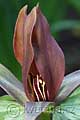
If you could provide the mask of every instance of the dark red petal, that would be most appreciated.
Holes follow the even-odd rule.
[[[20,11],[18,16],[15,28],[13,41],[14,53],[16,58],[21,65],[22,65],[23,57],[23,46],[24,32],[24,25],[27,15],[26,14],[27,10],[27,6],[24,6]]]
[[[31,93],[29,93],[30,89],[28,85],[29,85],[28,82],[28,76],[31,66],[31,64],[33,67],[34,65],[32,65],[33,62],[34,57],[34,53],[31,41],[33,29],[36,21],[36,8],[35,6],[29,15],[28,15],[26,20],[25,23],[24,27],[25,25],[24,32],[24,39],[23,43],[24,41],[23,47],[24,45],[24,49],[23,52],[24,50],[23,57],[23,72],[22,70],[23,74],[22,72],[23,79],[22,77],[23,81],[25,90],[27,96],[30,100],[34,100],[35,99]]]
[[[36,9],[37,7],[36,11],[37,17],[36,23],[33,30],[32,41],[32,43],[34,51],[34,55],[35,63],[39,72],[41,75],[43,79],[46,82],[48,91],[49,91],[49,100],[52,101],[55,97],[59,89],[63,79],[64,75],[64,71],[65,65],[64,60],[64,56],[62,51],[54,39],[51,35],[50,33],[49,26],[45,18],[42,14],[39,8],[37,6]]]
[[[34,55],[33,49],[31,41],[33,28],[35,24],[36,20],[36,7],[34,7],[34,8],[28,16],[27,13],[27,6],[26,6],[22,8],[19,13],[16,24],[14,34],[13,45],[14,49],[14,53],[16,57],[16,58],[18,61],[22,66],[22,77],[24,85],[25,90],[27,95],[30,99],[31,100],[33,100],[31,93],[32,93],[30,89],[28,78],[28,75],[29,71],[34,74],[36,75],[38,72],[37,70],[33,59]]]

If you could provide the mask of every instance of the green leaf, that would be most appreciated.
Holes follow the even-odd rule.
[[[67,2],[72,6],[76,9],[74,10],[77,10],[80,14],[80,0],[68,0]]]
[[[65,120],[63,119],[68,120],[80,120],[80,87],[79,87],[68,97],[67,98],[67,99],[58,106],[56,106],[53,112],[53,120]]]
[[[0,120],[24,120],[24,107],[23,107],[19,104],[13,101],[7,100],[6,101],[4,96],[4,100],[1,96],[0,98]],[[8,96],[7,97],[8,99]]]
[[[28,100],[26,96],[24,91],[23,86],[20,81],[18,81],[14,75],[6,68],[2,65],[0,63],[0,86],[10,95],[14,97],[17,101],[23,105],[23,103],[24,105],[27,100],[28,102]]]
[[[55,100],[55,103],[59,103],[58,104],[67,98],[67,96],[69,96],[79,85],[80,87],[80,70],[78,70],[70,74],[65,76],[61,86],[58,94]]]
[[[35,119],[38,120],[53,120],[51,118],[51,114],[49,113],[43,112]]]
[[[15,100],[12,96],[6,95],[3,96],[2,97],[1,95],[0,100],[6,100],[11,101]]]

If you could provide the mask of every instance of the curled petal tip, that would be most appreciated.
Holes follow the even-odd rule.
[[[23,57],[23,31],[25,19],[27,15],[27,5],[25,5],[20,11],[17,19],[14,32],[13,43],[13,47],[15,56],[19,63],[22,65]]]

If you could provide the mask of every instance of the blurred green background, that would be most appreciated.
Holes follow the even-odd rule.
[[[28,4],[29,8],[29,10],[31,10],[33,6],[37,4],[38,1],[39,3],[42,11],[47,18],[50,25],[51,30],[52,34],[55,38],[61,47],[63,51],[65,56],[66,66],[66,74],[75,70],[80,69],[80,0],[48,0],[50,1],[44,0],[0,0],[0,63],[4,64],[7,68],[8,68],[15,74],[17,78],[21,80],[21,68],[14,56],[13,49],[13,38],[14,28],[18,13],[21,8],[26,4]]]

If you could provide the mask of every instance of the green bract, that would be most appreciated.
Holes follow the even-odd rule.
[[[25,104],[26,100],[27,102],[28,100],[25,94],[22,83],[19,81],[17,79],[9,70],[2,65],[0,63],[0,85],[7,93],[15,98],[19,103],[24,104]]]

